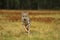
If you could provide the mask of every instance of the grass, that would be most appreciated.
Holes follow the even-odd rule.
[[[0,40],[60,40],[60,26],[59,28],[60,24],[60,20],[58,20],[59,16],[58,15],[60,14],[55,15],[57,14],[53,15],[55,16],[51,15],[49,16],[56,18],[53,22],[49,23],[37,21],[31,21],[31,25],[30,30],[31,31],[30,35],[27,34],[23,28],[22,24],[23,23],[19,21],[11,22],[4,20],[0,20]],[[40,17],[48,17],[48,14],[47,16],[45,15]],[[0,19],[2,17],[1,15]],[[3,16],[3,18],[4,18],[4,17]]]
[[[50,23],[52,24],[48,23],[46,23],[42,22],[44,23],[40,22],[36,22],[32,21],[31,24],[31,29],[30,27],[31,31],[30,35],[27,35],[27,34],[24,30],[21,24],[21,22],[4,22],[0,23],[0,28],[3,28],[1,29],[0,30],[0,40],[60,40],[59,36],[60,38],[60,31],[59,33],[60,29],[58,29],[56,25],[54,24],[56,23]]]

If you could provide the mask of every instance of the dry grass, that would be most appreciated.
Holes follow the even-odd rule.
[[[4,20],[0,20],[0,40],[60,40],[60,22],[59,17],[60,19],[60,14],[56,14],[52,15],[53,14],[49,15],[37,15],[33,16],[35,15],[30,15],[30,18],[34,17],[33,18],[35,17],[38,18],[42,17],[40,18],[50,17],[55,18],[52,22],[48,23],[50,22],[45,23],[47,22],[43,21],[42,22],[37,20],[38,21],[34,20],[36,21],[32,20],[31,23],[31,28],[30,26],[31,31],[30,35],[27,34],[24,29],[22,25],[22,22],[18,21],[14,21],[14,22],[6,20],[3,19],[6,19],[5,14],[3,15],[0,14],[0,18]]]
[[[60,31],[59,33],[60,29],[59,30],[60,27],[56,27],[58,26],[54,24],[56,23],[50,23],[38,22],[32,21],[31,24],[31,29],[30,27],[31,31],[31,32],[29,36],[28,35],[24,30],[21,24],[21,22],[4,22],[0,23],[0,28],[3,28],[1,29],[0,30],[0,40],[60,40]]]

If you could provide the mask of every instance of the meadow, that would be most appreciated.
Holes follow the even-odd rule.
[[[25,31],[22,25],[21,18],[21,14],[19,13],[23,11],[13,11],[9,10],[9,11],[4,10],[0,10],[0,40],[60,40],[60,12],[58,11],[29,11],[28,10],[31,21],[30,30],[30,34],[28,35]]]

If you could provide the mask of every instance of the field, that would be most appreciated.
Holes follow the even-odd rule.
[[[31,33],[28,35],[23,28],[21,20],[21,12],[22,12],[24,11],[16,10],[8,10],[10,11],[6,10],[8,11],[4,10],[0,10],[0,40],[60,40],[60,11],[40,11],[42,10],[38,11],[29,11],[28,10],[31,21],[31,25],[30,29]]]

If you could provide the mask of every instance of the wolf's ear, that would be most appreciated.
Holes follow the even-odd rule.
[[[23,12],[21,12],[22,17],[25,13]]]
[[[29,15],[29,12],[24,12],[28,15]]]
[[[22,15],[29,15],[29,12],[21,12]]]
[[[30,13],[26,12],[26,16],[27,15]]]

